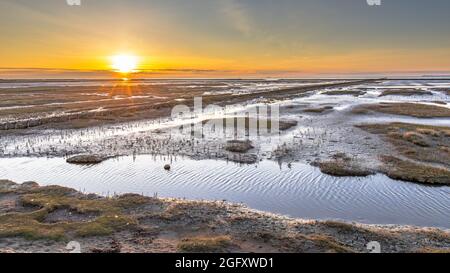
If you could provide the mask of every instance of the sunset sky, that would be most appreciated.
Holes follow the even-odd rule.
[[[379,7],[368,6],[365,0],[116,0],[82,0],[82,6],[68,6],[65,0],[0,0],[0,78],[31,77],[111,77],[111,57],[123,54],[138,56],[139,77],[298,77],[336,75],[397,74],[431,74],[450,75],[450,0],[384,0]]]

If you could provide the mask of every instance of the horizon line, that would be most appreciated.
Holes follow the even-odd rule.
[[[126,78],[130,80],[161,79],[272,79],[276,78],[281,79],[327,79],[334,78],[338,79],[349,78],[389,78],[393,77],[408,78],[412,77],[427,78],[450,78],[450,70],[413,70],[375,71],[351,71],[335,72],[331,71],[317,72],[311,72],[299,70],[284,70],[278,69],[268,70],[235,70],[213,69],[177,68],[143,69],[138,69],[135,73],[123,74],[111,70],[101,69],[81,69],[59,68],[19,67],[0,67],[0,80],[89,80],[118,80]]]

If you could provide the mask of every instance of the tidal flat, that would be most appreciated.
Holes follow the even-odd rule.
[[[447,160],[450,156],[450,97],[446,91],[450,86],[450,80],[338,80],[177,80],[32,82],[0,81],[0,178],[20,183],[35,180],[46,189],[52,185],[76,189],[80,196],[94,194],[101,198],[116,198],[125,194],[132,194],[160,202],[173,198],[171,202],[188,204],[206,212],[205,205],[226,201],[229,211],[244,207],[288,217],[292,221],[311,221],[309,232],[295,235],[307,248],[285,249],[267,239],[261,250],[318,252],[337,251],[365,251],[361,241],[357,246],[340,239],[337,233],[321,234],[324,222],[347,226],[352,230],[367,226],[390,234],[393,224],[402,237],[413,229],[415,236],[431,228],[448,235],[450,212],[450,167]],[[155,245],[148,243],[128,251],[183,251],[202,246],[205,252],[215,251],[214,246],[226,251],[255,251],[256,245],[238,240],[244,233],[216,233],[207,227],[200,227],[202,231],[172,238]],[[88,217],[71,211],[61,212],[58,206],[46,210],[55,223],[58,231],[57,239],[77,237],[78,228],[63,229],[58,223],[69,221],[65,218],[68,214],[87,225],[96,225],[97,211]],[[20,233],[1,235],[0,245],[12,251],[21,249],[31,237]],[[442,251],[450,247],[447,239],[440,242],[395,248],[389,251]],[[180,105],[192,108],[195,97],[202,97],[203,111],[190,116],[171,116],[172,107]],[[2,214],[13,203],[28,212],[29,205],[19,198],[0,193]],[[108,245],[114,239],[123,246],[124,242],[117,234],[136,232],[125,228],[94,237]],[[274,106],[279,110],[279,123],[274,123],[271,116],[259,109]],[[224,125],[220,133],[203,126],[217,120]],[[207,105],[226,106],[227,111],[208,110]],[[138,226],[142,223],[133,216],[125,222]],[[165,221],[152,219],[152,225],[160,227]],[[39,226],[40,217],[26,220]],[[279,125],[279,131],[272,133],[273,124]],[[261,130],[260,123],[266,123],[267,132]],[[170,230],[172,223],[165,226]]]

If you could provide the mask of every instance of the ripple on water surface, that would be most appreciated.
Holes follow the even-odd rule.
[[[293,162],[291,168],[272,161],[264,161],[256,165],[248,165],[242,166],[224,161],[206,160],[198,161],[189,159],[177,158],[172,159],[172,169],[168,172],[162,168],[170,159],[157,156],[144,155],[133,158],[132,156],[113,159],[94,166],[68,165],[63,158],[10,158],[0,159],[0,178],[13,180],[17,182],[36,181],[43,185],[56,184],[66,186],[87,192],[91,192],[105,195],[117,193],[142,193],[150,196],[156,193],[160,196],[194,199],[225,200],[244,203],[253,208],[298,217],[320,219],[338,219],[379,224],[404,224],[424,226],[450,227],[450,187],[431,187],[392,180],[380,174],[364,178],[337,178],[322,174],[319,170],[311,166]]]

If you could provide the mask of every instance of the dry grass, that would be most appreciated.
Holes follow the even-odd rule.
[[[343,245],[330,236],[325,235],[321,234],[314,234],[306,237],[307,239],[311,241],[317,246],[322,249],[324,249],[329,253],[354,253],[355,251],[350,248]]]
[[[225,150],[232,152],[239,153],[245,153],[254,148],[254,147],[251,143],[251,141],[246,140],[248,141],[230,140],[232,141],[228,141],[225,147]]]
[[[400,123],[392,123],[389,124],[360,125],[358,127],[372,133],[381,135],[390,143],[394,146],[399,155],[397,156],[383,156],[382,160],[386,166],[384,171],[389,177],[401,180],[421,183],[438,184],[450,184],[450,136],[448,127],[431,126],[414,124]],[[399,156],[404,156],[410,160],[399,159]]]
[[[430,145],[430,144],[425,136],[419,133],[411,131],[407,132],[406,132],[399,136],[402,138],[416,145],[423,147],[429,147]]]
[[[186,238],[181,241],[177,246],[180,251],[184,252],[201,253],[223,252],[227,251],[225,250],[232,245],[232,241],[231,237],[227,236],[215,236],[207,237],[201,236],[203,237],[196,237]]]
[[[98,236],[109,235],[117,231],[128,229],[133,229],[137,226],[137,222],[133,217],[127,216],[124,212],[124,208],[128,208],[147,203],[148,199],[140,196],[130,195],[112,198],[92,199],[80,196],[76,191],[58,186],[26,188],[21,187],[13,192],[20,194],[20,202],[23,207],[34,209],[32,212],[19,212],[0,215],[0,237],[22,236],[28,239],[50,239],[57,240],[66,238],[71,235],[84,236]],[[51,213],[58,210],[68,210],[80,215],[95,213],[96,217],[88,221],[70,221],[68,219],[53,223],[46,223],[45,220]]]
[[[387,167],[384,173],[391,178],[397,180],[407,181],[419,183],[438,185],[450,185],[450,170],[443,168],[439,168],[423,164],[420,164],[406,160],[404,160],[391,156],[382,156],[382,160]]]
[[[445,107],[436,106],[417,103],[381,103],[377,104],[371,104],[361,105],[356,107],[351,111],[355,114],[366,114],[372,112],[377,112],[386,114],[410,116],[420,118],[448,117],[450,117],[450,109]]]
[[[431,248],[421,248],[415,251],[417,253],[434,254],[450,254],[450,248],[445,249]]]
[[[450,88],[439,88],[441,89],[437,89],[437,91],[442,92],[450,96]]]
[[[356,97],[359,96],[366,94],[364,93],[366,92],[362,91],[346,90],[343,90],[339,91],[327,91],[322,93],[322,94],[327,95],[351,95]]]
[[[436,104],[444,105],[447,105],[447,102],[443,101],[429,101]]]
[[[327,111],[330,111],[334,109],[332,106],[324,106],[326,107],[314,108],[308,108],[304,110],[304,112],[309,113],[323,113]]]
[[[108,158],[97,155],[77,155],[79,156],[74,156],[67,159],[66,162],[72,164],[81,164],[79,165],[88,164],[98,164],[102,162]]]
[[[340,161],[326,161],[328,162],[323,162],[319,163],[319,167],[322,172],[326,174],[338,177],[363,177],[368,176],[373,174],[375,173],[369,170],[365,169],[364,169],[356,165],[347,164],[347,163]]]
[[[297,126],[298,122],[294,120],[280,120],[279,123],[279,128],[281,131],[285,131],[293,127]]]
[[[381,135],[396,148],[396,151],[401,155],[417,161],[429,163],[440,164],[450,168],[450,128],[446,127],[401,123],[392,123],[390,124],[383,124],[363,125],[357,126],[360,128],[372,133]]]
[[[382,92],[382,94],[380,94],[380,97],[392,95],[399,96],[415,96],[432,95],[433,93],[429,91],[425,91],[417,89],[390,89]]]
[[[321,223],[321,224],[328,228],[336,229],[337,230],[341,233],[347,233],[366,232],[366,230],[362,231],[359,227],[355,227],[354,225],[344,222],[340,222],[332,220],[327,220],[322,222]]]
[[[335,154],[332,160],[317,163],[318,166],[323,173],[333,176],[340,177],[363,177],[368,176],[374,174],[373,171],[363,167],[356,163],[355,161],[344,154]]]
[[[416,130],[418,133],[427,135],[435,137],[440,137],[442,133],[443,132],[434,128],[417,128]],[[445,131],[444,132],[445,134]]]

